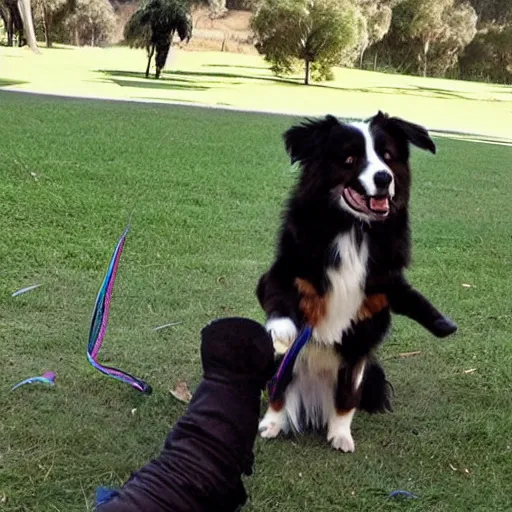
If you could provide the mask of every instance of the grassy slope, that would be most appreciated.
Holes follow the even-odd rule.
[[[336,81],[307,88],[301,84],[302,77],[292,77],[286,80],[275,79],[264,60],[258,56],[208,52],[187,52],[176,49],[168,60],[168,70],[160,81],[144,79],[142,72],[145,68],[145,51],[122,48],[101,49],[81,48],[43,49],[43,54],[39,56],[18,48],[0,48],[0,79],[7,81],[25,81],[10,88],[46,93],[152,101],[175,101],[263,110],[277,110],[289,113],[313,114],[336,113],[347,116],[362,117],[372,115],[379,109],[423,123],[431,128],[470,131],[492,136],[511,137],[512,111],[509,107],[512,100],[512,87],[385,74],[347,69],[336,69]]]
[[[0,250],[0,361],[0,498],[6,496],[2,511],[90,511],[95,485],[118,484],[159,449],[166,431],[185,408],[167,393],[176,380],[184,377],[193,389],[200,377],[198,330],[212,318],[234,314],[263,319],[253,294],[256,279],[271,261],[279,211],[293,179],[279,139],[290,118],[158,106],[48,99],[0,93],[0,111],[16,123],[1,123]],[[356,453],[350,456],[332,452],[321,437],[309,436],[292,441],[257,442],[256,474],[247,481],[253,503],[247,511],[374,511],[387,510],[438,511],[510,511],[512,477],[510,425],[512,347],[511,301],[506,285],[510,278],[512,244],[509,221],[512,209],[506,190],[511,190],[510,148],[441,139],[438,157],[414,153],[413,219],[415,259],[410,280],[461,325],[459,335],[440,343],[409,321],[399,318],[382,354],[397,395],[395,414],[355,418]],[[133,226],[121,261],[103,359],[148,380],[156,390],[150,399],[92,370],[85,359],[86,339],[94,298],[116,241],[133,209]],[[57,371],[57,388],[25,387],[9,395],[9,386],[21,379],[51,369]],[[405,502],[386,499],[387,492],[399,488],[415,492],[421,499]],[[10,292],[33,283],[43,283],[40,289],[12,299]],[[153,334],[151,326],[181,319],[184,324]],[[420,357],[394,358],[399,352],[422,350]]]

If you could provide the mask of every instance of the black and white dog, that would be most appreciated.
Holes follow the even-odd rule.
[[[301,175],[286,208],[278,243],[276,258],[270,270],[260,278],[256,294],[267,316],[267,329],[271,332],[277,353],[284,353],[306,322],[314,328],[312,338],[297,359],[291,381],[283,395],[272,401],[260,425],[261,437],[272,438],[292,427],[310,426],[318,428],[327,427],[327,437],[334,448],[347,452],[354,452],[351,423],[356,410],[361,409],[372,413],[391,409],[388,381],[373,352],[389,330],[392,312],[409,316],[440,338],[455,332],[456,326],[407,283],[403,273],[409,262],[410,244],[408,213],[410,189],[409,144],[436,153],[435,145],[424,127],[380,113],[365,122],[346,124],[331,116],[292,127],[283,135],[292,163],[300,163]]]

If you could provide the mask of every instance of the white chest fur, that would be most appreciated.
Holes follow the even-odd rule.
[[[338,236],[334,243],[340,257],[340,263],[338,267],[329,269],[327,274],[331,284],[331,289],[328,294],[326,315],[320,324],[314,329],[313,336],[318,342],[329,344],[340,342],[342,333],[349,328],[359,309],[364,298],[364,289],[367,269],[368,253],[368,244],[365,236],[360,245],[357,244],[354,231],[346,233]]]

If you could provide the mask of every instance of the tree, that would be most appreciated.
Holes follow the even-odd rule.
[[[418,56],[423,76],[427,76],[429,53],[435,44],[446,44],[449,40],[452,44],[446,50],[456,55],[474,38],[476,31],[477,16],[475,10],[468,4],[463,3],[456,5],[454,0],[410,0],[405,3],[412,7],[414,13],[410,28],[410,35],[421,43],[421,51]]]
[[[265,0],[251,19],[251,26],[256,38],[256,48],[272,66],[273,73],[291,73],[298,62],[303,61],[305,74],[304,83],[309,85],[311,71],[315,71],[318,79],[326,79],[332,73],[331,68],[340,63],[342,51],[357,41],[357,10],[352,4],[344,0]]]
[[[33,18],[31,4],[31,0],[0,0],[0,17],[4,23],[5,28],[7,35],[7,42],[8,46],[13,46],[15,34],[18,36],[18,42],[19,46],[23,46],[24,44],[28,44],[33,52],[40,53],[37,44],[35,34]]]
[[[390,31],[381,42],[376,45],[373,51],[378,52],[382,59],[396,71],[402,73],[417,73],[424,76],[429,75],[444,76],[448,70],[455,67],[459,56],[476,34],[477,15],[473,8],[466,2],[461,2],[457,0],[405,0],[394,8]]]
[[[76,10],[66,18],[64,25],[67,41],[77,46],[84,44],[90,44],[91,46],[104,45],[109,43],[116,26],[116,20],[114,10],[111,4],[108,0],[77,0]]]
[[[512,84],[512,25],[504,26],[497,26],[492,24],[482,28],[470,45],[468,45],[460,59],[460,74],[462,79],[493,81],[508,84]]]
[[[390,29],[392,18],[392,9],[396,2],[389,0],[358,0],[360,8],[364,21],[364,27],[361,38],[359,52],[360,52],[359,61],[359,66],[362,67],[363,63],[364,54],[367,49],[383,39]]]
[[[213,19],[222,17],[226,14],[228,10],[226,6],[226,0],[208,0],[209,9],[210,13],[210,17]]]
[[[125,28],[125,38],[131,47],[147,49],[148,61],[145,76],[149,76],[151,61],[156,50],[155,64],[156,68],[155,78],[159,78],[166,61],[173,38],[177,31],[181,41],[185,40],[189,41],[192,34],[192,25],[189,4],[184,0],[146,0],[131,17]]]
[[[489,23],[500,25],[512,22],[512,2],[509,0],[470,0],[470,3],[477,13],[479,19],[479,23],[488,26]]]
[[[48,48],[52,47],[53,39],[53,28],[62,23],[67,16],[75,10],[77,0],[36,0],[34,6],[37,17],[41,22],[43,27],[46,45]]]

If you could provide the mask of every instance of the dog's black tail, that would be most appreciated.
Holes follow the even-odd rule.
[[[386,379],[385,373],[381,365],[375,361],[368,361],[365,372],[365,376],[363,384],[361,399],[359,408],[371,414],[376,413],[382,413],[388,411],[392,411],[392,405],[391,401],[393,394],[393,389],[391,385]]]

